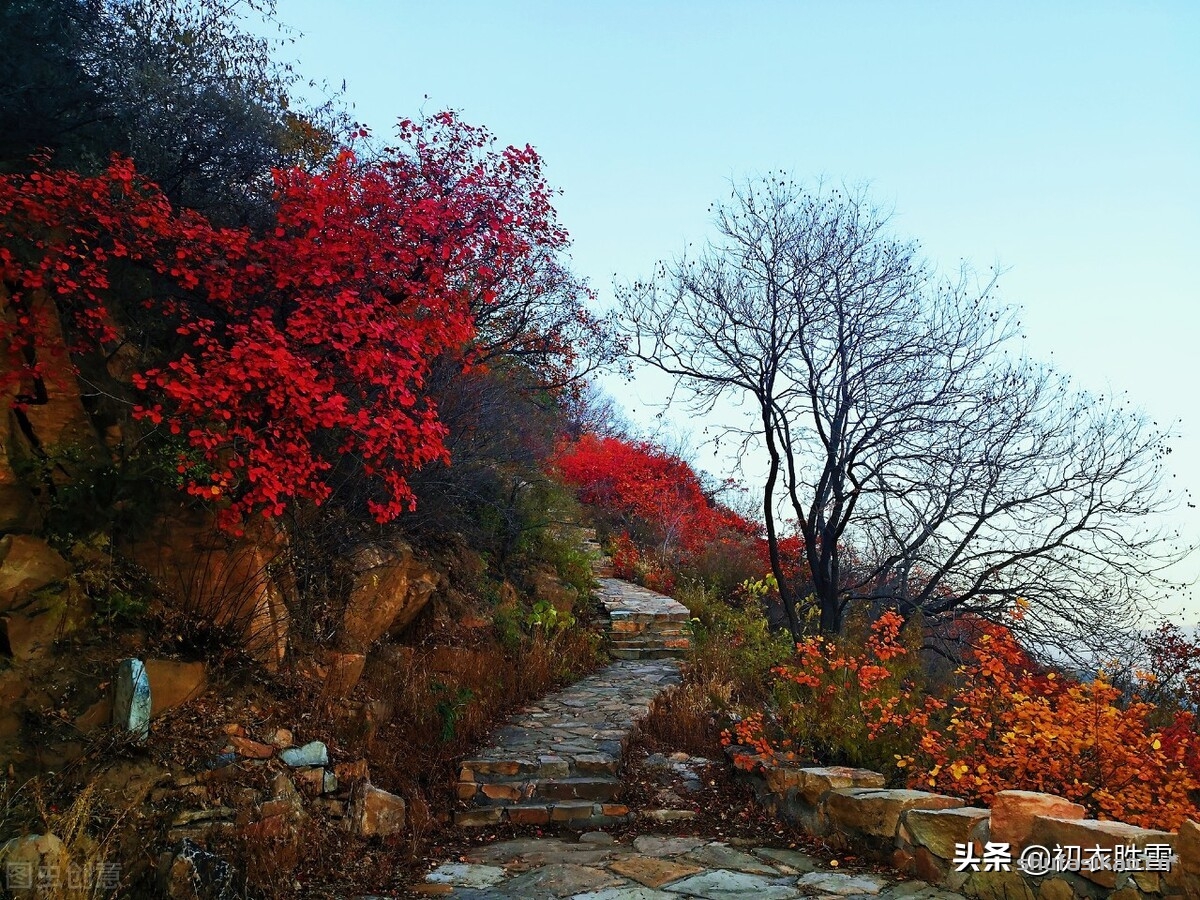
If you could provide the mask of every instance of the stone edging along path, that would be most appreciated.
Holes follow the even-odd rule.
[[[917,790],[887,789],[882,773],[846,767],[786,767],[745,747],[729,747],[730,757],[740,757],[743,777],[749,779],[761,803],[779,817],[795,822],[835,847],[853,848],[933,885],[981,900],[1174,900],[1200,897],[1200,824],[1186,820],[1177,832],[1156,831],[1114,821],[1085,819],[1085,808],[1059,796],[1013,789],[997,793],[990,808],[970,807],[959,798]]]

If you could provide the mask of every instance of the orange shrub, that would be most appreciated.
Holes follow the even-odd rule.
[[[1155,706],[1140,700],[1121,705],[1121,693],[1102,674],[1090,683],[1075,682],[1053,672],[1038,673],[1025,665],[1026,655],[1008,629],[998,628],[982,635],[969,663],[958,670],[963,683],[941,715],[939,726],[927,728],[906,762],[913,766],[911,786],[938,789],[987,806],[998,791],[1009,788],[1045,791],[1081,803],[1095,816],[1145,827],[1177,828],[1185,818],[1200,818],[1193,797],[1200,795],[1200,772],[1188,763],[1197,739],[1188,719],[1160,732],[1149,725]],[[881,720],[880,727],[905,723],[904,716],[893,721]],[[938,701],[928,703],[929,708],[945,706]]]
[[[987,806],[1000,789],[1027,789],[1056,794],[1084,805],[1092,816],[1153,828],[1177,828],[1185,818],[1200,819],[1200,742],[1191,712],[1176,712],[1166,727],[1155,727],[1157,706],[1143,700],[1122,701],[1122,693],[1103,674],[1085,684],[1038,666],[1007,628],[974,619],[970,624],[974,645],[945,698],[920,695],[918,655],[900,641],[900,615],[888,612],[874,623],[860,653],[849,650],[850,643],[813,637],[797,645],[793,662],[775,668],[775,716],[748,715],[724,739],[753,749],[756,754],[781,761],[803,754],[825,763],[852,763],[904,775],[909,787],[942,791]]]

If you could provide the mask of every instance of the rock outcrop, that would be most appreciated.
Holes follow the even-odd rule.
[[[290,618],[282,587],[273,575],[270,567],[280,556],[287,542],[282,532],[258,522],[240,538],[220,533],[209,515],[181,509],[163,517],[151,531],[153,537],[142,540],[125,550],[127,556],[147,570],[182,612],[227,628],[239,635],[246,650],[269,669],[276,670],[286,654]]]

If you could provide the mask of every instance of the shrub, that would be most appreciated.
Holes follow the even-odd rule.
[[[704,685],[715,708],[728,709],[740,704],[761,705],[769,695],[772,669],[789,657],[791,649],[790,640],[786,635],[771,631],[759,607],[736,608],[722,600],[713,589],[695,581],[682,583],[675,596],[691,611],[691,651],[688,658],[687,677],[690,682]]]
[[[837,641],[815,636],[797,645],[793,661],[776,667],[773,694],[780,721],[791,743],[789,748],[829,763],[869,767],[895,774],[900,751],[911,745],[921,721],[914,711],[922,704],[919,651],[920,629],[911,627],[902,634],[903,618],[890,610],[871,623],[864,638],[847,637]],[[902,721],[904,725],[885,732],[877,726],[880,721]]]
[[[909,625],[907,642],[901,640],[901,618],[892,611],[875,620],[859,652],[847,641],[834,642],[815,637],[797,645],[794,659],[774,668],[774,713],[748,715],[724,740],[750,746],[759,754],[784,758],[813,756],[821,762],[865,765],[905,779],[911,787],[943,791],[986,806],[1001,789],[1046,791],[1082,804],[1092,816],[1153,828],[1177,828],[1184,819],[1200,816],[1194,798],[1200,795],[1200,749],[1191,712],[1176,712],[1167,727],[1156,726],[1158,707],[1141,699],[1122,703],[1122,693],[1103,672],[1089,682],[1079,682],[1036,664],[1007,627],[974,619],[965,624],[974,641],[943,697],[919,694],[922,680],[915,645],[920,629]]]
[[[1121,704],[1121,693],[1103,673],[1083,684],[1051,671],[1037,671],[1022,663],[1026,655],[1007,628],[997,627],[982,635],[969,663],[959,670],[961,684],[947,702],[930,700],[919,714],[934,719],[905,761],[913,765],[912,785],[942,789],[974,802],[988,804],[998,790],[1016,788],[1050,792],[1083,804],[1091,816],[1124,821],[1142,827],[1177,828],[1185,818],[1197,819],[1200,815],[1193,799],[1200,790],[1200,772],[1195,765],[1195,737],[1190,714],[1181,713],[1167,730],[1151,725],[1156,707],[1142,700]],[[912,723],[913,716],[881,722],[882,727]]]

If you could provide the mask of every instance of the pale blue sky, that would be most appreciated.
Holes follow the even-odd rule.
[[[1200,504],[1200,143],[1200,2],[1047,2],[603,3],[421,3],[362,0],[278,0],[278,18],[304,34],[292,49],[304,75],[345,85],[356,116],[382,134],[400,117],[452,107],[509,143],[532,143],[544,156],[562,220],[574,236],[574,266],[608,299],[614,276],[632,280],[706,235],[709,203],[728,194],[729,179],[782,167],[802,177],[871,182],[876,198],[895,207],[897,230],[920,240],[931,258],[949,269],[965,258],[981,270],[998,261],[1010,270],[1001,283],[1003,300],[1020,306],[1030,353],[1050,360],[1096,391],[1125,390],[1160,423],[1181,419],[1171,465]],[[647,380],[623,390],[622,403],[646,416],[661,386]],[[1173,521],[1195,541],[1200,540],[1200,510],[1183,507]],[[1197,577],[1200,561],[1193,559],[1180,574]]]

